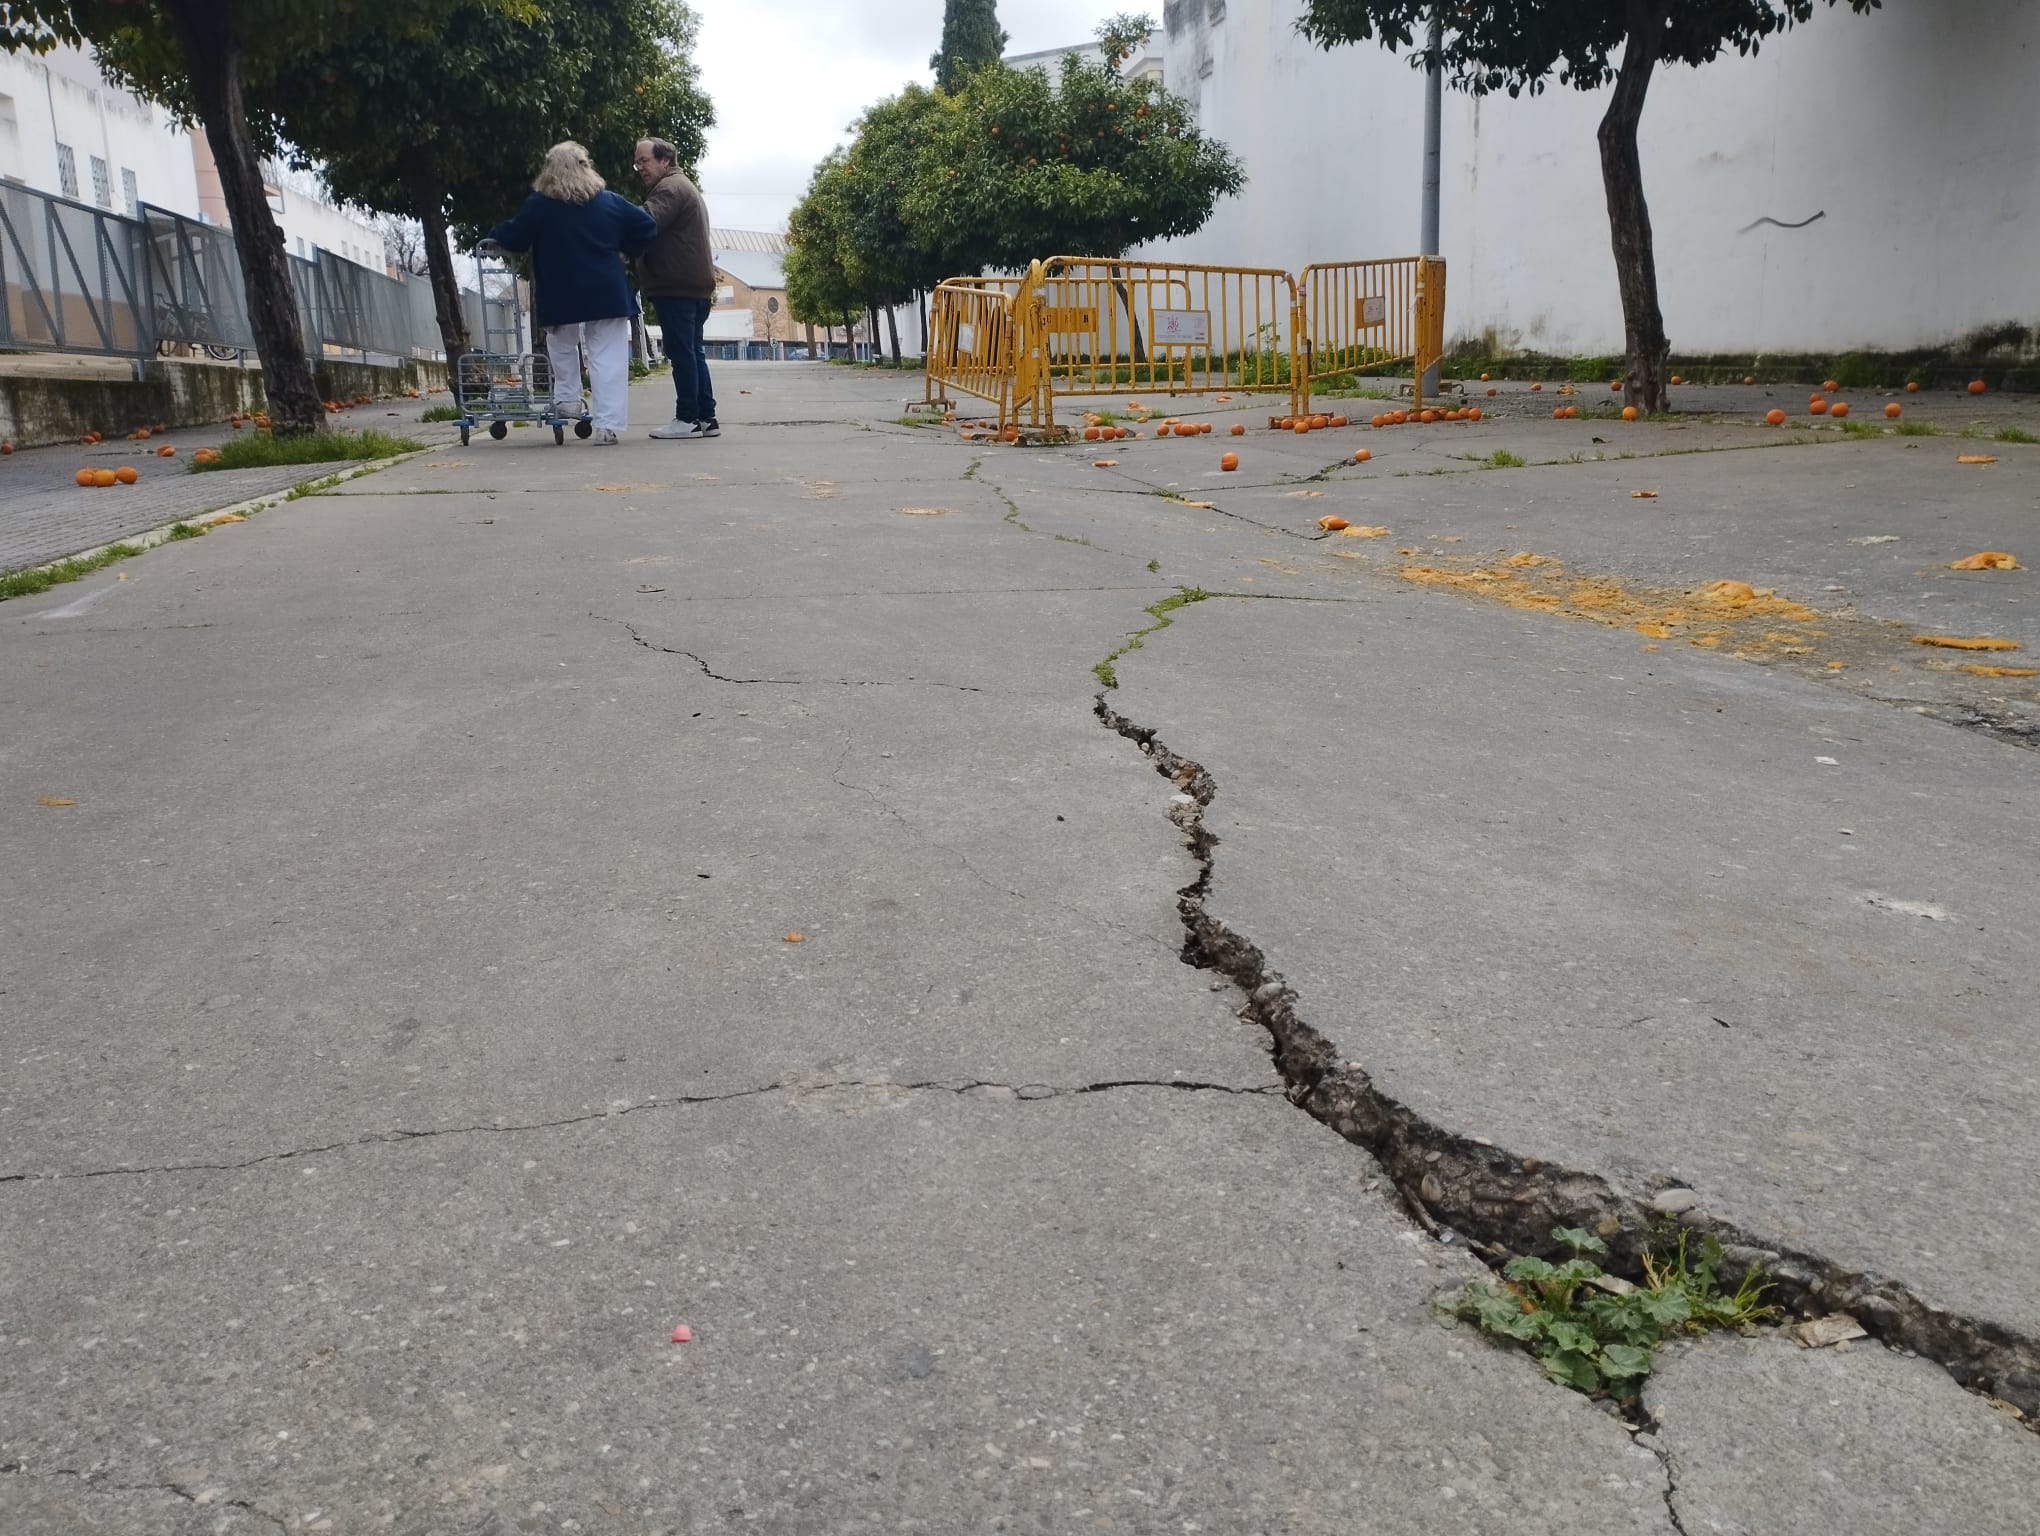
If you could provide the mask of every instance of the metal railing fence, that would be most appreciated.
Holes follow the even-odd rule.
[[[146,204],[136,219],[14,184],[0,183],[0,348],[145,358],[174,343],[202,347],[218,356],[252,352],[255,345],[231,231]],[[308,350],[315,359],[352,354],[369,361],[444,358],[429,282],[422,278],[394,278],[319,249],[311,258],[286,256]],[[481,321],[479,295],[463,292],[472,320]]]

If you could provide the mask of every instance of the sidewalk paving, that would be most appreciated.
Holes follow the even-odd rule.
[[[1609,427],[1536,419],[1530,394],[1476,427],[1017,450],[893,424],[910,380],[822,365],[720,366],[721,440],[651,443],[667,385],[639,386],[637,435],[616,450],[523,437],[445,449],[55,592],[0,605],[0,825],[13,858],[0,903],[0,1208],[13,1241],[0,1248],[0,1529],[31,1531],[1436,1531],[1500,1533],[2040,1531],[2040,1441],[1991,1397],[2032,1405],[2034,1174],[2036,790],[2017,730],[2032,682],[1955,672],[1900,632],[1947,613],[2034,647],[2025,571],[1913,582],[1974,533],[2026,555],[2040,448],[1947,484],[1894,440],[1481,472],[1494,447],[1560,460]],[[1776,1334],[1668,1347],[1634,1425],[1432,1312],[1499,1228],[1459,1186],[1465,1163],[1493,1156],[1534,1200],[1651,1199],[1669,1179],[1791,1261],[1876,1271],[1850,1305],[1889,1293],[1983,1332],[1977,1358],[1911,1358],[1872,1340],[1802,1352]],[[1738,621],[1713,648],[1474,577],[1507,545],[1634,592],[1760,578],[1814,608],[1805,656]],[[1237,970],[1185,965],[1186,921],[1225,923],[1343,1061],[1307,1082],[1279,1061]],[[1316,1096],[1361,1069],[1439,1132],[1438,1157],[1343,1139]],[[1635,425],[1633,441],[1738,447],[1770,429],[1730,421]],[[1205,804],[1168,783],[1111,714],[1209,771]],[[1181,588],[1212,594],[1124,649]],[[1907,567],[1848,539],[1867,527],[1899,535]],[[1328,511],[1392,534],[1324,537]]]
[[[142,442],[117,441],[20,450],[0,460],[0,572],[42,565],[257,497],[275,494],[347,465],[302,465],[193,473],[191,457],[199,448],[220,446],[237,434],[222,422],[216,426],[173,429]],[[357,408],[338,420],[350,430],[382,429],[428,443],[449,442],[454,429],[418,420],[426,408],[441,402],[404,400]],[[102,489],[77,487],[74,476],[82,468],[117,468],[132,465],[140,476],[135,484]],[[166,461],[155,453],[162,446],[176,447],[177,456]]]

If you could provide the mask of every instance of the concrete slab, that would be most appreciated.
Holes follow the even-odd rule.
[[[237,1170],[13,1186],[0,1280],[21,1305],[8,1332],[4,1456],[32,1472],[60,1463],[113,1483],[218,1487],[292,1529],[701,1531],[1220,1530],[1654,1533],[1663,1528],[1663,1474],[1613,1419],[1547,1386],[1528,1362],[1439,1329],[1427,1314],[1431,1290],[1470,1272],[1465,1259],[1430,1250],[1366,1188],[1367,1163],[1276,1098],[1139,1089],[1036,1100],[878,1088],[780,1093],[507,1136],[462,1133]]]
[[[1563,1166],[1675,1178],[1696,1188],[1705,1207],[1763,1234],[1914,1283],[1934,1302],[2032,1332],[2040,1322],[2024,1273],[2040,1223],[2040,1144],[2022,1130],[2040,1103],[2032,987],[2017,959],[2039,936],[2040,801],[2025,752],[1752,668],[1674,652],[1645,657],[1610,633],[1413,593],[1369,606],[1223,601],[1181,610],[1166,637],[1121,662],[1116,707],[1210,770],[1221,790],[1204,824],[1221,839],[1209,904],[1299,989],[1302,1013],[1396,1096],[1439,1124]]]
[[[1782,1530],[1846,1531],[1867,1536],[1905,1536],[1925,1530],[1972,1530],[2026,1536],[2040,1531],[2040,1441],[2008,1415],[1964,1393],[1933,1365],[1868,1344],[1804,1351],[1780,1340],[1718,1338],[1668,1347],[1645,1394],[1659,1430],[1647,1439],[1666,1454],[1674,1485],[1669,1502],[1684,1532],[1742,1536]]]

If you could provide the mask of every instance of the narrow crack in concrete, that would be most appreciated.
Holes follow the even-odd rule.
[[[1653,1425],[1649,1432],[1635,1437],[1658,1461],[1665,1478],[1664,1500],[1669,1521],[1674,1531],[1683,1536],[1687,1535],[1676,1501],[1678,1492],[1676,1468],[1670,1450],[1657,1442],[1656,1435],[1660,1432]]]
[[[997,1097],[1029,1102],[1143,1088],[1262,1097],[1283,1092],[1281,1083],[1242,1086],[1198,1079],[1110,1079],[1068,1086],[1039,1083],[1005,1084],[973,1078],[901,1082],[879,1079],[797,1079],[715,1094],[658,1096],[597,1111],[545,1121],[378,1131],[336,1141],[269,1152],[235,1162],[197,1162],[45,1172],[0,1172],[0,1185],[19,1185],[90,1179],[140,1177],[162,1174],[228,1172],[369,1146],[404,1143],[448,1137],[511,1135],[561,1129],[653,1111],[730,1102],[781,1094],[804,1096],[835,1091],[864,1091],[878,1093],[930,1092]]]
[[[73,1479],[82,1487],[97,1493],[144,1493],[167,1494],[192,1505],[204,1504],[241,1510],[276,1527],[280,1533],[288,1530],[287,1521],[247,1500],[222,1498],[205,1500],[182,1485],[166,1481],[151,1483],[115,1483],[102,1476],[72,1468],[34,1469],[20,1462],[0,1463],[0,1474],[46,1480]]]
[[[695,663],[703,675],[714,681],[733,684],[766,686],[872,688],[918,686],[974,693],[991,691],[981,687],[913,678],[899,679],[867,679],[736,677],[716,672],[704,658],[689,650],[664,645],[649,639],[632,623],[590,612],[591,619],[623,627],[637,645],[648,650],[682,657]]]
[[[1363,1067],[1341,1057],[1331,1041],[1297,1014],[1298,997],[1255,944],[1207,909],[1218,839],[1203,822],[1218,786],[1202,765],[1173,751],[1156,734],[1110,707],[1107,688],[1094,695],[1094,711],[1102,726],[1135,743],[1182,795],[1168,809],[1199,865],[1198,878],[1179,892],[1178,909],[1185,928],[1183,963],[1225,975],[1247,997],[1239,1016],[1267,1031],[1289,1101],[1374,1156],[1418,1222],[1442,1241],[1461,1241],[1497,1268],[1515,1254],[1552,1255],[1551,1230],[1557,1226],[1585,1227],[1609,1243],[1609,1268],[1638,1280],[1652,1234],[1669,1220],[1650,1200],[1675,1184],[1666,1178],[1649,1190],[1632,1191],[1603,1176],[1521,1156],[1434,1123],[1382,1091]],[[1698,1212],[1686,1212],[1679,1224],[1720,1240],[1731,1264],[1758,1267],[1773,1284],[1772,1301],[1805,1317],[1848,1311],[1875,1337],[1941,1365],[1964,1387],[2020,1408],[2028,1429],[2040,1430],[2040,1340],[1990,1320],[1960,1315],[1929,1303],[1898,1280],[1850,1268]]]

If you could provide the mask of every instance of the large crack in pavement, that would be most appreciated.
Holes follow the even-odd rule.
[[[1854,1269],[1686,1208],[1690,1194],[1669,1180],[1650,1190],[1625,1189],[1605,1176],[1524,1156],[1434,1123],[1383,1091],[1360,1064],[1342,1058],[1330,1039],[1298,1014],[1299,999],[1259,946],[1208,910],[1218,840],[1203,819],[1218,792],[1210,772],[1110,705],[1108,687],[1094,694],[1094,713],[1105,728],[1135,743],[1176,790],[1167,813],[1185,837],[1200,874],[1178,892],[1185,964],[1225,975],[1245,996],[1239,1017],[1266,1030],[1289,1101],[1374,1157],[1418,1222],[1439,1240],[1462,1242],[1496,1268],[1518,1254],[1555,1255],[1549,1234],[1558,1226],[1587,1228],[1609,1244],[1609,1268],[1638,1281],[1653,1237],[1679,1211],[1678,1226],[1718,1238],[1732,1264],[1759,1269],[1773,1283],[1775,1302],[1806,1317],[1846,1311],[1877,1339],[1939,1364],[1963,1387],[2018,1407],[2029,1430],[2040,1428],[2040,1341],[1997,1323],[1938,1308],[1895,1279]]]
[[[0,1185],[190,1173],[235,1172],[268,1164],[373,1146],[452,1137],[523,1134],[556,1130],[649,1112],[761,1098],[779,1094],[802,1098],[830,1092],[941,1093],[1023,1103],[1146,1088],[1183,1092],[1209,1092],[1240,1096],[1271,1096],[1284,1091],[1281,1083],[1248,1086],[1177,1077],[1150,1079],[1117,1078],[1064,1086],[1041,1083],[1006,1084],[971,1078],[899,1082],[883,1079],[803,1079],[774,1083],[717,1094],[656,1096],[587,1113],[544,1121],[384,1130],[331,1142],[272,1151],[234,1162],[200,1162],[121,1166],[65,1171],[0,1173]]]

